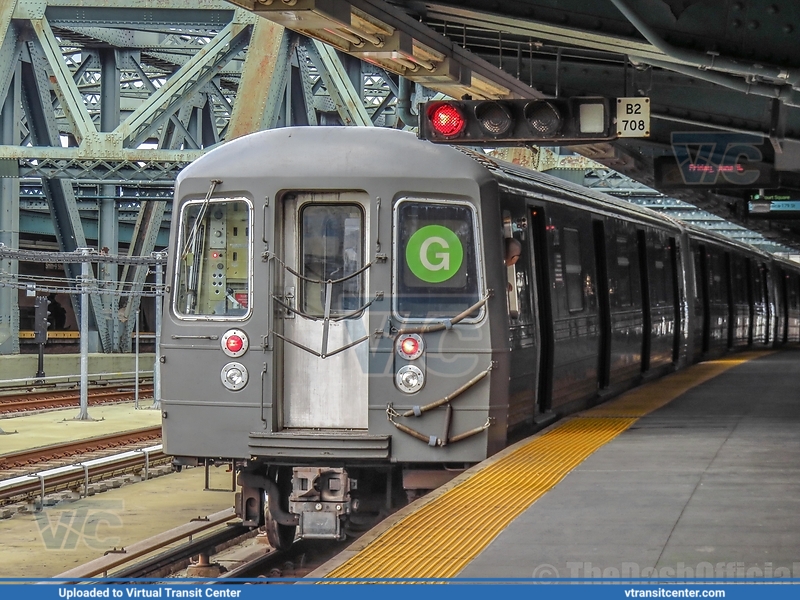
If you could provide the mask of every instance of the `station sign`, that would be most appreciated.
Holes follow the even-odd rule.
[[[709,164],[687,163],[679,163],[673,156],[657,157],[654,161],[655,188],[660,189],[675,188],[694,189],[703,188],[726,189],[741,189],[756,186],[760,188],[776,188],[779,182],[777,174],[771,164],[763,163]]]
[[[753,218],[778,219],[800,219],[800,192],[796,191],[778,190],[769,193],[759,192],[750,194],[748,200],[748,217]]]

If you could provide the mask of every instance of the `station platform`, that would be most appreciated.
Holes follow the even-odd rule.
[[[628,392],[618,398],[560,422],[467,471],[446,486],[408,506],[351,545],[347,550],[308,577],[409,578],[669,578],[800,577],[800,350],[776,352],[750,352],[699,364]]]
[[[26,380],[34,380],[37,372],[38,360],[38,354],[16,354],[0,356],[0,389],[9,385],[22,383]],[[88,357],[88,373],[93,377],[113,378],[114,374],[125,373],[134,373],[135,355],[128,353],[111,354],[99,353],[90,353]],[[68,378],[73,381],[79,381],[80,375],[80,354],[44,354],[43,364],[46,380],[53,377]],[[139,367],[141,371],[152,373],[155,357],[154,353],[139,353]]]
[[[74,421],[80,410],[77,406],[63,409],[0,419],[0,429],[6,433],[0,436],[0,465],[4,454],[45,446],[156,426],[161,425],[161,411],[148,409],[152,404],[152,398],[141,398],[140,409],[136,410],[133,402],[95,406],[89,405],[90,421]]]

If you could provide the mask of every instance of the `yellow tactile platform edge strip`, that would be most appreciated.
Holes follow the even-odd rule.
[[[692,388],[713,378],[735,366],[770,353],[770,351],[743,353],[735,356],[699,364],[625,393],[617,399],[579,414],[556,425],[544,433],[508,448],[441,494],[395,522],[357,553],[324,575],[329,578],[448,578],[455,576],[519,515],[595,451],[627,429],[641,417],[663,406]]]

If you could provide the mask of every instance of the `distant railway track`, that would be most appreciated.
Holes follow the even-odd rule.
[[[62,461],[67,458],[72,463],[76,462],[77,457],[126,446],[159,440],[161,436],[161,426],[155,426],[129,431],[116,433],[30,449],[0,455],[0,462],[3,466],[3,471],[0,471],[0,480],[9,478],[7,473],[11,472],[11,477],[20,474],[11,471],[36,465],[40,467],[52,467],[54,461]]]
[[[0,414],[5,415],[32,411],[36,410],[62,408],[80,405],[80,390],[59,391],[55,390],[49,390],[44,392],[27,393],[18,393],[4,396],[0,396]],[[88,399],[90,405],[106,404],[133,400],[133,392],[129,383],[122,387],[117,387],[113,389],[88,389]],[[142,385],[139,390],[140,398],[152,398],[153,385]]]
[[[142,473],[144,480],[148,478],[149,469],[170,462],[172,458],[164,455],[161,444],[150,445],[141,444],[135,449],[118,448],[116,453],[95,458],[73,461],[69,464],[51,468],[39,465],[36,471],[25,474],[15,474],[10,471],[0,472],[0,506],[22,502],[36,501],[37,496],[43,503],[44,495],[68,490],[77,492],[85,496],[90,493],[90,484],[97,483],[106,479],[128,473]]]

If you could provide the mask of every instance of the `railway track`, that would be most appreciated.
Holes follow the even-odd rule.
[[[25,392],[10,395],[0,396],[0,415],[8,416],[8,414],[76,406],[80,405],[80,391],[76,389],[63,391],[52,390],[34,393]],[[132,395],[131,383],[121,387],[117,387],[113,389],[89,389],[88,394],[89,405],[97,405],[129,401],[133,400]],[[140,386],[140,398],[152,398],[153,385]]]
[[[86,497],[90,492],[90,485],[115,476],[131,473],[143,472],[143,477],[147,479],[150,468],[162,464],[169,464],[171,457],[164,455],[161,444],[157,444],[117,453],[49,469],[40,469],[35,472],[0,480],[0,506],[21,502],[29,502],[39,498],[43,503],[45,495],[66,490],[77,491]]]
[[[271,579],[302,578],[347,547],[348,543],[325,540],[299,540],[286,550],[276,550],[258,540],[258,531],[242,526],[230,508],[204,517],[123,548],[56,576],[60,579],[106,576],[125,579],[172,577],[180,580],[186,567],[192,565],[226,565],[227,569],[217,577],[208,577],[208,583],[225,580],[263,578],[266,584]],[[190,573],[187,578],[197,579]],[[176,546],[181,539],[187,541]]]
[[[58,444],[29,449],[0,455],[0,459],[3,469],[0,473],[0,480],[6,479],[10,476],[19,475],[18,469],[25,468],[29,471],[31,466],[36,465],[37,469],[61,466],[65,460],[71,463],[76,462],[76,458],[97,458],[91,455],[101,452],[107,454],[109,449],[118,449],[122,447],[146,443],[150,445],[161,437],[161,425],[129,431],[120,432]]]

